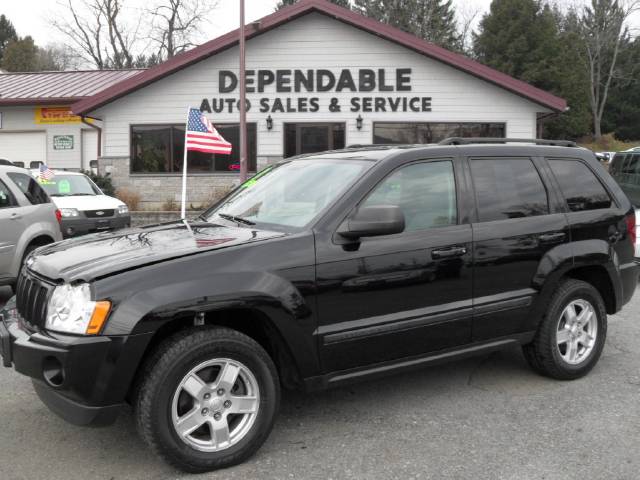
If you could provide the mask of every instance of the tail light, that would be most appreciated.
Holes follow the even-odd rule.
[[[60,225],[62,220],[62,215],[60,210],[58,209],[55,210],[55,215],[57,220]]]
[[[636,217],[634,212],[626,217],[627,231],[632,244],[635,245],[637,239],[636,226]]]

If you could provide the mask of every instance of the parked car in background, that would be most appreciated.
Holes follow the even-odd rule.
[[[30,252],[39,247],[62,239],[60,227],[60,213],[55,205],[34,179],[30,176],[29,171],[18,167],[4,165],[0,165],[0,285],[13,285],[17,278],[24,259]]]
[[[598,159],[601,163],[609,165],[612,160],[616,152],[596,152],[595,154],[597,159]]]
[[[82,173],[60,170],[50,170],[45,175],[39,170],[32,170],[33,175],[59,208],[62,216],[62,233],[65,238],[103,231],[117,229],[130,226],[131,220],[127,205],[118,199],[104,194],[101,190],[92,180]]]
[[[617,153],[613,159],[609,171],[624,192],[630,199],[636,210],[636,226],[638,234],[640,234],[640,148],[634,148],[626,151]],[[640,261],[640,238],[636,237],[635,257]]]
[[[37,394],[50,409],[72,423],[87,425],[113,423],[125,401],[131,403],[139,432],[148,445],[171,464],[193,473],[238,464],[253,454],[268,437],[278,409],[281,385],[316,390],[520,344],[534,371],[563,381],[583,377],[596,365],[605,344],[608,317],[629,302],[636,289],[639,267],[634,261],[635,214],[628,199],[591,153],[570,143],[533,140],[518,146],[501,139],[450,139],[439,145],[374,147],[320,153],[284,160],[248,180],[196,219],[99,234],[87,239],[72,239],[31,254],[19,278],[15,309],[5,310],[0,335],[4,365],[32,378]],[[382,396],[387,383],[378,385]]]

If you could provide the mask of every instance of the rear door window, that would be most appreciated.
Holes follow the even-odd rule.
[[[26,174],[14,172],[10,172],[6,174],[19,189],[20,189],[31,204],[35,205],[51,202],[47,194],[32,176]]]
[[[13,195],[6,185],[0,180],[0,208],[9,208],[17,206],[17,203]]]
[[[549,214],[548,194],[540,176],[531,159],[527,158],[477,158],[470,160],[471,169],[477,204],[479,221],[484,222]]]
[[[581,161],[570,159],[550,159],[549,164],[559,184],[569,210],[573,212],[580,211],[610,208],[612,205],[612,200],[602,184],[588,166]]]

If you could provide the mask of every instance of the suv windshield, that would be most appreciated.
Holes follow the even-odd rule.
[[[246,182],[223,202],[203,214],[202,218],[208,221],[216,221],[221,218],[243,224],[259,224],[279,230],[287,230],[299,228],[308,224],[326,207],[335,201],[341,193],[371,166],[373,162],[367,161],[321,159],[323,160],[304,160],[292,161],[265,170]]]
[[[97,188],[86,176],[82,175],[56,174],[49,181],[38,176],[38,181],[48,194],[53,197],[79,195],[90,196],[102,194]]]

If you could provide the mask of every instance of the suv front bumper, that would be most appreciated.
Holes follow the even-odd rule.
[[[61,228],[64,238],[68,238],[87,234],[129,227],[131,223],[131,219],[130,215],[122,215],[101,219],[102,218],[63,217],[61,221]]]
[[[112,337],[101,336],[89,337],[28,332],[16,315],[7,317],[6,309],[0,316],[0,352],[4,367],[12,367],[18,372],[32,378],[36,393],[49,409],[72,424],[98,426],[111,424],[115,421],[123,404],[133,372],[120,368],[129,355],[122,355],[124,345],[128,343],[127,353],[149,343],[146,335],[139,335]]]

